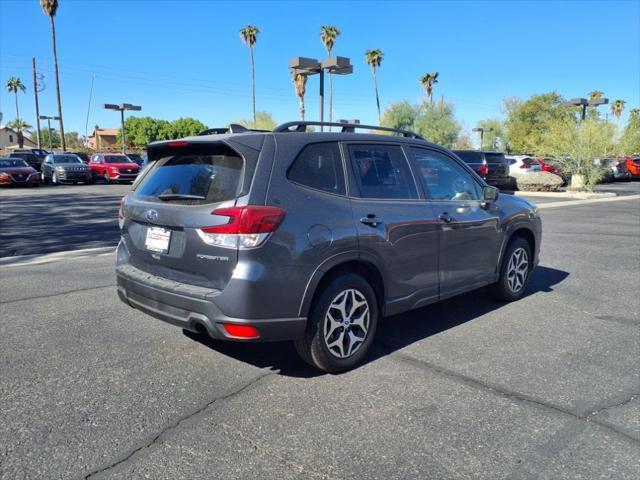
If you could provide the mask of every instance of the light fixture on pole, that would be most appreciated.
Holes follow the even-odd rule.
[[[328,58],[321,62],[316,59],[304,57],[295,57],[289,61],[289,66],[294,74],[311,75],[320,74],[320,80],[319,93],[320,99],[320,122],[324,122],[324,71],[327,70],[333,74],[342,75],[347,75],[353,73],[353,67],[350,63],[350,58],[335,56]],[[321,125],[321,131],[323,131],[323,126]]]
[[[609,98],[600,98],[592,100],[588,100],[584,98],[574,98],[570,100],[565,102],[564,101],[564,105],[571,106],[578,106],[582,107],[581,119],[584,121],[586,116],[586,110],[587,106],[591,106],[596,107],[602,105],[609,104]]]
[[[43,120],[47,120],[49,139],[49,149],[52,153],[52,132],[50,122],[52,120],[60,120],[60,116],[47,116],[41,115],[40,114],[39,119]]]
[[[472,131],[476,132],[480,132],[480,146],[479,150],[482,150],[484,144],[483,143],[484,131],[491,132],[495,129],[491,128],[486,129],[482,127],[476,127],[478,128],[473,128]]]
[[[122,144],[122,153],[125,154],[125,137],[124,114],[124,110],[137,111],[141,111],[143,107],[134,105],[127,103],[120,104],[104,104],[104,108],[106,109],[120,111],[121,117],[121,122]]]

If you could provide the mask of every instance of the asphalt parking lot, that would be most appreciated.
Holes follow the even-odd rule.
[[[303,365],[289,343],[249,345],[219,343],[192,336],[125,306],[116,298],[112,254],[105,250],[29,258],[0,265],[0,372],[0,479],[64,478],[301,478],[550,479],[637,478],[640,471],[640,201],[635,198],[608,203],[573,204],[541,210],[544,231],[540,267],[534,272],[527,296],[515,304],[496,303],[482,290],[383,321],[367,364],[344,375],[324,375]],[[1,192],[0,257],[112,246],[118,237],[115,213],[120,198],[130,187],[96,185]]]

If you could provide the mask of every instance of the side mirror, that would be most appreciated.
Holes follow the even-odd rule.
[[[484,186],[482,191],[483,195],[483,201],[487,204],[492,203],[496,201],[499,195],[499,191],[498,188],[491,186]]]

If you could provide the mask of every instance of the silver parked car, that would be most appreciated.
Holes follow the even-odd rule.
[[[63,153],[58,154],[48,154],[45,158],[41,166],[41,182],[44,184],[51,183],[55,185],[62,183],[92,183],[92,177],[88,166],[75,154]]]
[[[605,181],[631,181],[632,175],[628,172],[625,159],[607,158],[606,159],[598,160],[594,162],[605,170]]]
[[[342,372],[360,363],[371,346],[380,318],[411,310],[488,285],[504,301],[518,300],[525,294],[532,270],[538,264],[542,224],[536,207],[520,197],[500,194],[454,153],[411,132],[352,124],[292,122],[267,133],[236,128],[227,133],[213,133],[148,145],[149,165],[140,175],[122,202],[119,216],[122,234],[116,255],[117,291],[121,300],[132,307],[184,329],[228,341],[293,340],[301,358],[326,372]],[[340,127],[342,132],[305,132],[309,125]],[[397,136],[355,133],[357,129],[391,132]]]

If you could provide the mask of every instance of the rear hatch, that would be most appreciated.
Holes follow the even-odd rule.
[[[505,155],[501,153],[485,152],[484,157],[486,161],[488,171],[487,175],[487,179],[494,178],[507,178],[509,175],[509,168],[508,161],[505,156]]]
[[[480,175],[484,178],[486,175],[486,169],[484,160],[481,151],[453,151],[457,155]]]
[[[250,159],[246,153],[242,155],[226,143],[221,141],[201,143],[171,142],[149,149],[149,155],[155,161],[143,174],[140,182],[135,184],[133,193],[128,196],[124,206],[123,236],[128,245],[131,265],[148,273],[178,282],[215,289],[223,289],[227,284],[238,261],[238,249],[224,246],[210,245],[203,240],[200,229],[226,224],[230,221],[228,216],[213,214],[213,210],[234,206],[237,198],[244,194],[253,173],[258,152]]]

